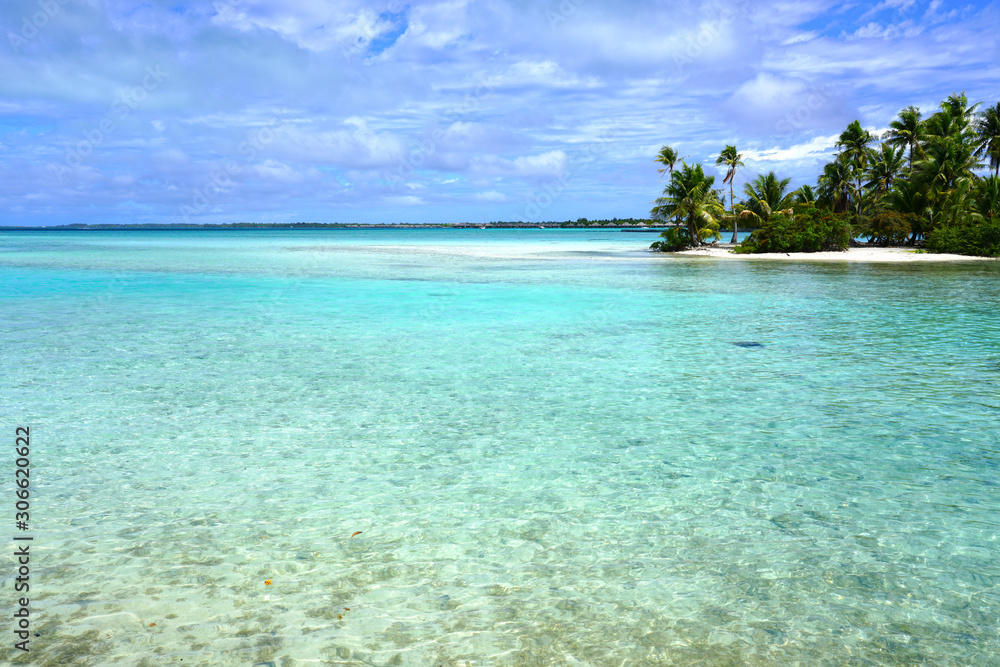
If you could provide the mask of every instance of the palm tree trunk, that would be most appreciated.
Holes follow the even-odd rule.
[[[733,218],[733,234],[731,242],[733,244],[737,244],[737,239],[738,223],[737,218],[735,214],[733,201],[734,197],[733,192],[733,179],[730,179],[731,193],[731,202],[730,211]]]
[[[689,220],[687,225],[693,248],[700,245],[700,241],[697,234],[697,224],[695,219],[692,216]]]
[[[861,191],[862,180],[860,177],[857,182],[857,201],[855,223],[858,226],[860,226],[860,220],[862,205],[862,189]]]

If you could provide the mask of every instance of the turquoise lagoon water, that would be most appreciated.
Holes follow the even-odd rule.
[[[0,620],[0,661],[44,665],[1000,665],[1000,266],[995,262],[917,265],[724,260],[654,256],[643,251],[654,235],[590,230],[35,232],[0,234],[1,421],[12,444],[15,424],[32,426],[32,638],[30,656],[14,652],[9,613]],[[0,561],[4,607],[12,609],[14,566],[9,545]]]

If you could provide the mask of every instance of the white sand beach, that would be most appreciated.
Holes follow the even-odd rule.
[[[663,253],[664,256],[696,256],[720,259],[747,260],[821,261],[874,262],[957,262],[980,261],[998,261],[998,258],[991,258],[951,254],[923,252],[908,248],[856,247],[840,252],[741,254],[732,253],[732,244],[716,244],[672,253]]]
[[[556,260],[579,259],[602,261],[668,260],[684,257],[703,257],[712,259],[757,261],[761,260],[884,263],[969,262],[998,261],[993,258],[927,252],[906,248],[860,247],[838,252],[737,254],[732,252],[733,244],[717,244],[671,253],[662,253],[648,250],[644,245],[624,246],[620,243],[597,243],[566,240],[553,242],[549,240],[541,243],[439,244],[418,244],[314,245],[289,247],[288,250],[309,252],[360,253],[399,257],[432,255],[481,260]]]

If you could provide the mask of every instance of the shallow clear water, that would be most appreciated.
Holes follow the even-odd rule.
[[[963,665],[1000,663],[1000,443],[1000,267],[994,262],[922,265],[739,261],[653,256],[642,251],[656,235],[588,230],[303,231],[0,233],[0,366],[3,382],[0,418],[12,446],[14,425],[32,425],[33,631],[31,665],[452,665]],[[11,649],[9,614],[0,619],[0,661],[26,662]],[[1,591],[11,605],[14,567],[5,546]]]

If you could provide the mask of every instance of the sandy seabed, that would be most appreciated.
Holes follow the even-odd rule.
[[[722,259],[751,260],[763,259],[772,260],[813,261],[882,262],[955,262],[978,261],[997,261],[997,258],[982,257],[951,254],[922,252],[910,248],[890,247],[854,247],[844,251],[838,251],[807,253],[779,253],[737,254],[732,252],[733,244],[718,244],[671,253],[664,253],[664,255],[683,256],[699,256]]]

